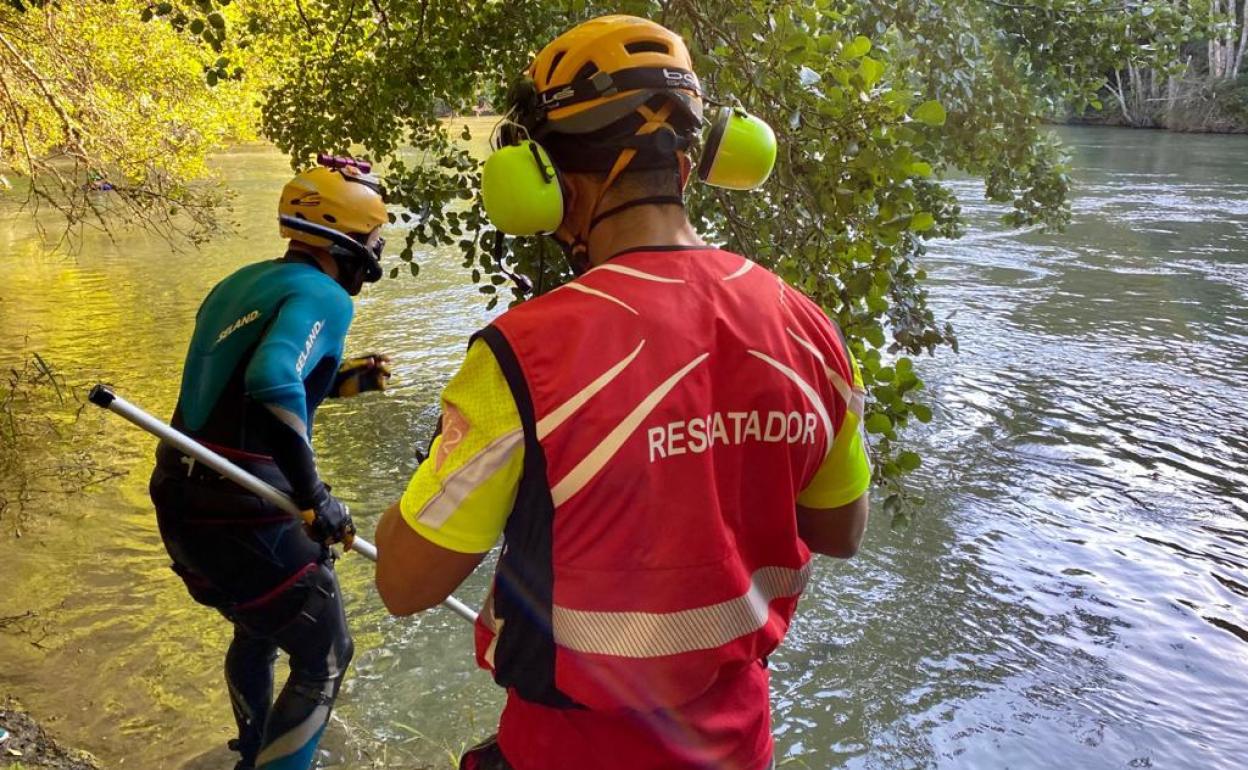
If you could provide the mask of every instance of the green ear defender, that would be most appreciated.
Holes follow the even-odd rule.
[[[546,151],[529,138],[504,146],[493,152],[486,162],[482,174],[482,200],[486,215],[498,230],[513,236],[528,236],[551,233],[558,229],[564,217],[564,198],[558,174]]]
[[[704,149],[698,163],[698,175],[702,181],[713,186],[738,190],[750,190],[762,185],[768,178],[775,164],[777,149],[775,135],[770,126],[762,120],[739,109],[723,108],[712,125],[704,143]]]

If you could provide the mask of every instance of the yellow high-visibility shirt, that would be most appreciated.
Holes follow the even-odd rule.
[[[399,504],[403,517],[417,533],[437,545],[460,553],[485,553],[499,538],[516,498],[523,467],[523,428],[511,391],[494,356],[485,343],[479,340],[473,342],[463,364],[442,393],[442,431],[432,444],[429,458],[416,470]]]
[[[809,485],[798,495],[797,502],[804,507],[820,509],[835,508],[852,502],[866,492],[869,487],[872,473],[862,429],[862,414],[865,396],[860,370],[852,355],[846,351],[853,372],[852,395],[842,423],[836,431],[832,448]]]

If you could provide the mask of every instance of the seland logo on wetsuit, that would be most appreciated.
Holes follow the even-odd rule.
[[[342,356],[342,344],[354,310],[346,291],[314,265],[273,259],[245,266],[222,280],[204,301],[197,314],[196,326],[184,365],[178,408],[179,419],[184,429],[220,444],[268,454],[263,431],[245,431],[241,429],[248,402],[277,406],[296,416],[307,427],[316,407],[329,391]]]
[[[219,345],[235,332],[241,328],[250,324],[259,318],[262,313],[258,310],[253,310],[236,320],[220,332],[216,339],[214,345]]]
[[[303,349],[297,359],[296,364],[296,374],[301,377],[308,358],[319,335],[324,325],[324,318],[315,322],[312,327],[309,335],[305,342]]]

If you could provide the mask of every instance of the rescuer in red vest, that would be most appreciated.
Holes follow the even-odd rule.
[[[752,260],[706,245],[685,216],[682,194],[693,169],[695,138],[708,127],[697,154],[697,175],[707,183],[744,190],[764,182],[775,159],[774,135],[760,120],[735,109],[705,121],[701,89],[682,39],[658,25],[632,16],[591,19],[542,49],[512,99],[482,179],[485,210],[498,229],[517,235],[549,234],[562,245],[577,278],[504,314],[474,337],[464,363],[443,393],[440,434],[403,495],[378,526],[377,586],[390,612],[406,615],[435,606],[468,576],[503,534],[504,544],[476,633],[477,659],[508,692],[497,735],[464,756],[461,768],[648,770],[687,768],[762,770],[773,765],[766,658],[781,642],[809,577],[811,551],[846,558],[857,551],[867,520],[870,471],[861,435],[863,385],[838,329],[814,303]]]

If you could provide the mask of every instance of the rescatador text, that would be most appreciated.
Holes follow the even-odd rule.
[[[815,413],[784,412],[772,411],[764,413],[751,412],[716,412],[709,415],[647,428],[647,436],[650,462],[687,453],[701,453],[717,445],[739,445],[751,440],[770,443],[814,444],[818,418]]]

